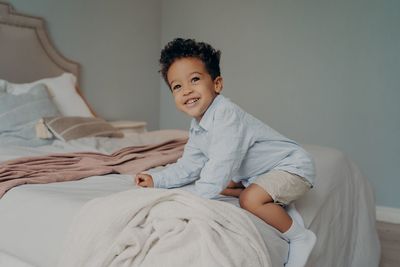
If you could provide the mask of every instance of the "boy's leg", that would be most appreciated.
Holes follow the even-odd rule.
[[[297,198],[291,199],[291,194],[285,195],[286,191],[290,191],[290,187],[301,188],[304,184],[298,183],[297,179],[301,179],[297,177],[291,177],[292,174],[281,171],[277,171],[263,177],[259,177],[262,181],[256,180],[256,184],[252,184],[241,193],[240,198],[240,203],[241,207],[251,212],[272,226],[279,230],[282,234],[290,243],[289,257],[285,267],[305,266],[308,258],[315,244],[316,240],[315,234],[290,218],[284,208],[274,202],[273,200],[282,202],[287,204]],[[271,188],[274,198],[268,192],[268,186]],[[296,192],[292,195],[301,194],[301,192]]]
[[[275,203],[271,196],[262,188],[256,184],[252,184],[244,190],[241,194],[239,200],[241,207],[252,213],[264,221],[278,230],[283,233],[289,229],[292,224],[292,220],[283,207]]]

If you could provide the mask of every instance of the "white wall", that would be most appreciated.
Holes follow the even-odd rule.
[[[68,58],[81,63],[82,69],[82,76],[81,87],[84,94],[98,115],[107,119],[118,119],[141,120],[147,121],[151,130],[157,128],[159,123],[159,89],[158,56],[160,44],[160,27],[161,5],[159,0],[121,0],[117,1],[97,0],[37,0],[33,1],[19,0],[8,0],[18,12],[45,18],[50,33],[50,37],[57,48]]]
[[[201,1],[187,0],[164,0],[162,8],[162,46],[175,37],[189,37],[208,42],[222,51],[222,73],[225,80],[224,94],[248,111],[282,133],[300,142],[331,146],[342,150],[355,160],[373,184],[376,193],[378,205],[400,207],[400,103],[400,15],[400,1],[346,0],[329,1],[313,0],[247,0],[205,0]],[[189,119],[176,111],[167,87],[161,82],[160,128],[188,128]]]

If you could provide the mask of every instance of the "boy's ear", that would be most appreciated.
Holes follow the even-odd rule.
[[[223,78],[221,76],[217,76],[214,80],[214,88],[215,92],[219,94],[222,91],[223,87]]]

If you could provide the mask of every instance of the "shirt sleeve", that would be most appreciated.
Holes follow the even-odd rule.
[[[209,152],[209,158],[202,169],[200,175],[200,179],[196,181],[195,188],[196,193],[201,196],[207,198],[214,198],[218,196],[223,189],[225,189],[232,177],[238,170],[251,144],[252,140],[251,136],[248,132],[246,126],[242,122],[241,114],[228,109],[217,113],[214,121],[211,136],[211,142]]]
[[[181,158],[175,163],[167,165],[167,167],[160,171],[154,170],[155,169],[145,172],[151,175],[153,179],[154,187],[161,188],[173,188],[182,186],[190,183],[199,178],[201,170],[205,164],[206,158],[197,146],[191,141],[191,137],[185,146],[183,154]]]

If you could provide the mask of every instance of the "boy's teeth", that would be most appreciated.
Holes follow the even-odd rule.
[[[187,101],[186,104],[190,104],[195,102],[199,100],[197,99],[191,99]]]

